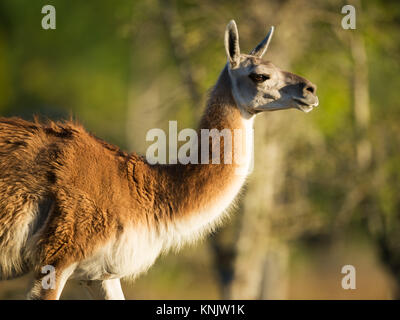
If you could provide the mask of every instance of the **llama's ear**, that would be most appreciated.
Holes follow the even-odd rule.
[[[228,24],[226,28],[225,35],[224,44],[225,42],[225,48],[229,63],[230,63],[231,68],[234,68],[238,66],[240,62],[240,56],[239,37],[238,30],[236,24],[234,20],[231,20]]]
[[[267,50],[273,34],[274,30],[274,26],[272,26],[269,32],[265,38],[252,50],[250,54],[257,57],[262,58],[262,57],[265,53]]]

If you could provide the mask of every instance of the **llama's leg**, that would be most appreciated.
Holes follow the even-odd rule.
[[[96,300],[125,300],[125,298],[121,286],[120,279],[111,279],[107,280],[97,281],[98,280],[90,281],[81,281],[80,284],[84,286],[88,291],[92,298]]]
[[[76,264],[73,264],[66,268],[54,268],[54,269],[50,266],[36,273],[33,284],[28,294],[27,298],[33,300],[58,300],[66,283],[68,279],[75,270]]]

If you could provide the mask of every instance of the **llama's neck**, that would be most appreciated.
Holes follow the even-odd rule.
[[[252,137],[253,119],[245,119],[236,105],[232,95],[230,81],[227,69],[224,69],[216,85],[212,91],[204,114],[201,120],[198,132],[199,144],[199,163],[202,157],[200,153],[205,153],[200,149],[202,138],[201,129],[216,129],[220,132],[225,129],[231,133],[232,140],[227,139],[227,142],[220,138],[214,140],[207,138],[209,146],[209,164],[191,164],[161,165],[151,166],[147,172],[151,174],[149,189],[154,190],[154,197],[152,201],[153,210],[147,218],[147,223],[154,224],[172,231],[175,244],[179,244],[211,229],[220,221],[223,215],[234,200],[245,181],[246,175],[252,160],[252,139],[247,139],[246,146],[243,140]],[[212,143],[220,143],[220,164],[212,164]],[[224,159],[228,154],[231,158]]]

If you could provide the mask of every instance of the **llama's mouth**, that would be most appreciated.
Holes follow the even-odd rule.
[[[302,111],[307,113],[314,109],[313,108],[318,106],[319,102],[318,97],[314,96],[312,100],[314,101],[307,101],[311,99],[297,98],[293,98],[296,104],[296,108]]]

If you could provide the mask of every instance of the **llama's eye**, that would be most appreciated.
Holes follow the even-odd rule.
[[[270,77],[270,76],[266,74],[263,74],[251,73],[249,76],[252,81],[256,83],[261,83],[271,78]]]

